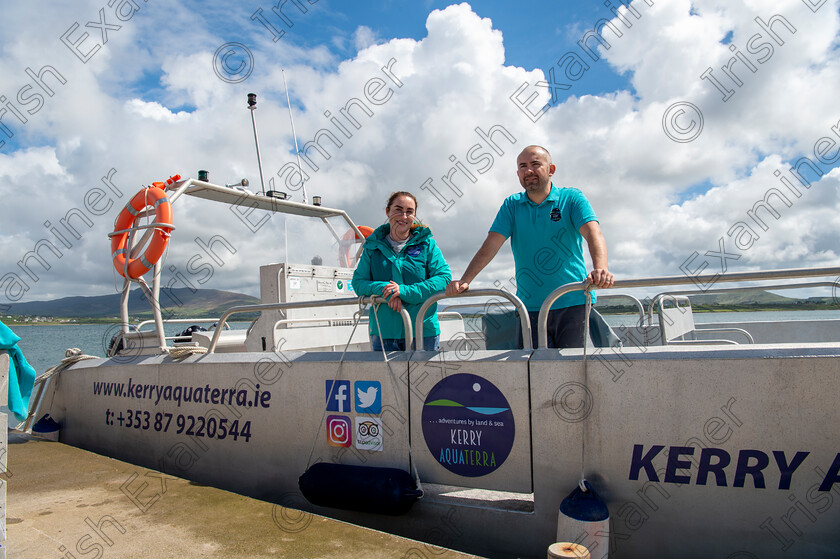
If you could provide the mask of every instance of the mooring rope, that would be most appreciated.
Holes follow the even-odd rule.
[[[385,351],[382,335],[382,331],[379,324],[377,309],[378,305],[373,306],[374,315],[381,343],[380,348],[391,378],[395,401],[399,402],[401,406],[408,416],[409,412],[408,403],[401,398],[397,389],[397,378],[391,366],[390,361]],[[416,464],[416,462],[413,458],[410,431],[410,417],[407,416],[406,427],[407,439],[410,463],[413,471],[417,490],[423,492],[423,490]],[[410,348],[406,348],[407,352]]]
[[[587,415],[583,417],[581,428],[581,471],[579,485],[582,491],[586,492],[585,480],[585,445],[587,416],[593,410],[586,411],[585,406],[586,400],[589,393],[588,380],[587,344],[589,333],[589,322],[591,307],[591,299],[590,286],[587,286],[584,291],[586,297],[585,312],[583,330],[583,360],[582,364],[583,368],[584,404],[584,411]],[[594,401],[591,405],[594,406]]]
[[[36,394],[34,401],[30,401],[30,410],[25,420],[17,425],[16,429],[26,432],[31,428],[32,421],[39,410],[43,395],[44,385],[48,380],[57,375],[77,362],[90,359],[97,359],[100,357],[85,354],[78,348],[69,348],[65,350],[65,356],[58,365],[52,367],[43,374],[36,378],[33,384],[33,393]]]
[[[169,355],[175,360],[180,360],[188,356],[192,355],[205,354],[208,348],[204,347],[196,346],[182,346],[176,347],[169,348]]]
[[[359,302],[359,310],[354,315],[354,320],[353,327],[341,355],[335,376],[334,374],[332,389],[335,390],[336,385],[336,381],[340,378],[344,360],[348,349],[362,316],[362,302],[360,297]],[[311,464],[312,457],[327,413],[327,406],[324,404],[322,414],[317,431],[313,439],[309,455],[307,461],[306,469],[308,470]]]

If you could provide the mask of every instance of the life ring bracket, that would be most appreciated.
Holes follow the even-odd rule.
[[[155,183],[140,190],[123,209],[115,221],[115,230],[108,235],[111,239],[111,255],[114,267],[120,275],[132,279],[137,279],[153,268],[163,255],[174,227],[172,223],[172,208],[162,183]],[[154,229],[143,254],[133,259],[129,251],[139,250],[142,246],[129,248],[129,234],[135,231]],[[151,207],[154,211],[156,221],[145,225],[135,225],[136,221],[142,217],[150,214],[146,209]],[[141,242],[148,240],[148,232]]]
[[[176,229],[174,225],[162,222],[154,222],[149,224],[141,226],[136,226],[129,228],[120,230],[116,230],[106,235],[110,238],[123,233],[129,233],[133,231],[158,228],[161,229],[167,229],[170,233]]]

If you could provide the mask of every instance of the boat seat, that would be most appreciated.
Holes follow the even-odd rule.
[[[718,344],[739,344],[735,340],[723,339],[698,338],[696,333],[735,333],[745,336],[749,343],[754,343],[752,336],[746,330],[739,328],[697,328],[694,321],[690,300],[687,296],[672,297],[674,296],[660,297],[657,302],[657,307],[662,345],[697,344],[707,345]],[[674,304],[670,307],[666,307],[666,301]]]

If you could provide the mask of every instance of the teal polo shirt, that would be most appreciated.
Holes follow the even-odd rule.
[[[529,311],[538,311],[548,294],[561,285],[585,280],[587,273],[583,252],[583,238],[578,230],[586,223],[598,220],[589,202],[580,190],[573,188],[557,188],[552,184],[548,197],[539,205],[532,202],[525,191],[509,196],[502,205],[490,229],[510,239],[515,262],[517,294]],[[585,294],[581,291],[569,293],[559,298],[551,308],[556,309],[585,304]],[[596,299],[593,292],[592,303]]]

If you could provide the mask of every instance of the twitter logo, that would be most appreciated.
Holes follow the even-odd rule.
[[[355,393],[355,405],[357,413],[374,414],[381,414],[382,403],[381,400],[381,383],[377,381],[357,381],[354,383]]]

